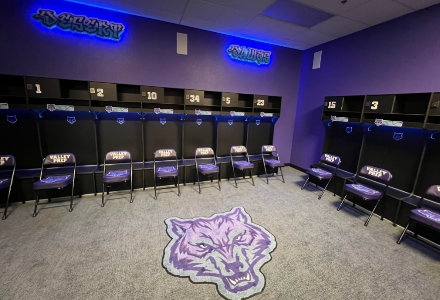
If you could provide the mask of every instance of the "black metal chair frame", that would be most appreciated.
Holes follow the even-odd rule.
[[[440,214],[440,202],[436,202],[428,198],[429,197],[435,198],[436,200],[440,201],[440,185],[432,185],[425,191],[424,196],[419,199],[417,203],[417,209],[426,209],[437,214]],[[440,232],[440,230],[429,225],[425,223],[414,219],[410,217],[407,224],[397,241],[397,244],[400,244],[403,238],[411,225],[413,228],[413,237],[417,239],[418,235],[417,229],[419,224],[429,227],[435,230]],[[438,189],[437,191],[433,191],[432,189]]]
[[[314,175],[310,170],[305,170],[308,175],[305,182],[301,188],[302,190],[306,187],[308,183],[312,182],[315,183],[315,187],[318,188],[318,184],[321,182],[325,182],[325,184],[322,188],[322,192],[318,195],[318,199],[321,199],[328,187],[330,183],[335,176],[340,165],[341,161],[339,157],[329,153],[325,153],[321,155],[321,156],[318,162],[312,165],[310,168],[314,168],[323,170],[332,174],[330,178],[319,179],[318,177]]]
[[[212,183],[215,175],[216,176],[219,190],[221,190],[220,181],[220,168],[218,167],[214,151],[211,147],[200,147],[195,149],[195,164],[198,184],[199,194],[201,191],[200,176],[204,176],[209,178]],[[205,174],[198,168],[204,165],[214,166],[218,168],[218,172],[212,172]]]
[[[6,154],[8,155],[0,155],[0,169],[2,173],[0,175],[0,179],[5,180],[6,180],[10,183],[2,189],[7,189],[7,193],[4,211],[2,218],[4,220],[8,217],[7,212],[9,204],[10,196],[12,188],[14,177],[15,176],[16,162],[14,155],[10,155]]]
[[[252,171],[254,166],[253,165],[250,161],[247,149],[245,146],[241,145],[237,145],[235,146],[231,146],[230,151],[230,153],[231,165],[234,177],[235,185],[236,189],[238,187],[237,183],[236,168],[233,164],[240,161],[244,161],[249,165],[246,167],[242,169],[244,170],[239,170],[242,174],[242,178],[245,179],[246,177],[246,172],[247,170],[252,181],[252,185],[255,186],[254,180],[253,177],[253,173]]]
[[[130,194],[130,203],[134,202],[133,201],[133,170],[132,157],[130,152],[125,150],[121,150],[117,151],[113,151],[107,152],[104,159],[103,170],[102,195],[102,202],[101,206],[104,207],[105,203],[105,192],[109,196],[110,188],[113,184],[119,184],[127,182],[125,178],[121,178],[115,181],[107,182],[105,181],[104,177],[110,175],[111,173],[116,171],[127,170],[127,163],[129,168]],[[117,178],[118,176],[113,177]]]
[[[273,175],[281,176],[283,184],[285,182],[282,169],[284,167],[284,163],[280,162],[279,155],[275,146],[273,145],[262,145],[261,148],[261,155],[264,168],[265,172],[266,182],[268,185],[269,181],[269,173]],[[280,173],[280,175],[278,175],[278,170]]]
[[[47,179],[51,176],[64,176],[71,175],[72,179],[71,183],[67,184],[66,186],[53,188],[42,189],[36,190],[34,189],[36,197],[34,208],[33,217],[37,216],[37,210],[40,198],[39,192],[43,190],[48,192],[51,190],[60,190],[71,186],[69,212],[73,212],[73,198],[76,176],[76,167],[77,167],[75,155],[72,153],[58,153],[54,154],[49,154],[43,158],[39,178],[37,182],[34,182],[34,184],[43,181]],[[49,202],[52,200],[48,197]]]
[[[178,188],[178,195],[180,198],[181,192],[180,193],[179,174],[179,170],[177,152],[173,149],[157,149],[154,153],[153,169],[154,183],[154,199],[157,199],[157,192],[158,188],[157,183],[157,179],[166,179],[173,178],[174,182],[174,186]],[[162,167],[167,167],[165,166],[174,167],[177,169],[177,176],[166,176],[158,177],[157,174],[158,169]]]
[[[374,201],[376,202],[367,219],[364,224],[364,226],[368,226],[369,222],[386,191],[392,178],[391,172],[385,169],[379,168],[378,167],[365,165],[359,171],[353,178],[348,178],[349,183],[346,183],[344,187],[343,197],[340,204],[337,209],[338,212],[347,198],[348,194],[352,194],[355,198],[360,199],[366,201]],[[368,200],[361,197],[360,195],[351,193],[346,191],[346,184],[360,184],[366,187],[374,190],[380,192],[380,196],[376,199],[372,200]],[[389,173],[388,179],[382,179],[377,176],[378,172],[384,171]],[[356,204],[354,199],[351,199],[352,205],[354,208]],[[381,220],[383,220],[383,210],[381,216]]]

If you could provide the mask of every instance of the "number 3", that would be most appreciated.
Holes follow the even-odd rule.
[[[376,110],[378,109],[379,101],[372,101],[372,104],[370,108],[372,110]]]

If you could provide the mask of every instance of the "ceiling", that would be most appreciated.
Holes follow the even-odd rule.
[[[215,32],[260,41],[295,49],[304,50],[390,20],[421,9],[440,3],[440,0],[70,0],[75,2],[119,11],[135,15]]]

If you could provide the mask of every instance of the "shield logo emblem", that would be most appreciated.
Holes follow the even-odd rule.
[[[228,119],[228,124],[231,125],[233,124],[233,120],[231,118],[229,121]]]
[[[256,121],[255,122],[257,126],[260,125],[260,119],[256,119]]]
[[[196,119],[196,123],[197,125],[201,125],[202,123],[202,119]]]
[[[105,110],[107,113],[111,113],[113,110],[112,106],[105,106]]]
[[[155,114],[159,114],[160,112],[160,108],[154,108],[154,112]]]
[[[117,123],[121,125],[125,123],[125,119],[123,118],[117,118]]]
[[[166,123],[166,119],[164,118],[160,118],[160,123],[161,125],[165,125]]]
[[[74,116],[67,116],[67,122],[72,125],[73,124],[76,122],[76,117]]]
[[[195,109],[195,115],[200,115],[200,109]]]
[[[393,139],[397,141],[401,140],[402,138],[403,140],[403,132],[399,133],[395,132],[393,134]]]
[[[55,104],[47,104],[47,109],[52,112],[53,111],[57,110],[56,109]]]
[[[12,124],[16,123],[18,120],[16,115],[12,115],[12,116],[7,115],[7,121]]]
[[[350,134],[352,131],[352,127],[351,126],[347,126],[346,129],[346,133]]]
[[[260,112],[260,116],[263,117],[265,116],[265,113],[264,112]]]

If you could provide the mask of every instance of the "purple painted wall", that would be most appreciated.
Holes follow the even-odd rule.
[[[305,168],[318,159],[321,153],[324,134],[324,128],[321,121],[322,106],[325,96],[336,95],[356,95],[390,93],[403,93],[440,91],[440,40],[439,36],[440,20],[440,4],[431,7],[380,25],[368,29],[303,52],[300,85],[292,146],[291,163],[300,167]],[[314,52],[322,50],[322,60],[320,69],[312,70],[312,64]]]
[[[282,113],[275,127],[274,144],[278,147],[282,159],[287,162],[290,158],[300,72],[302,52],[290,49],[167,23],[62,1],[44,0],[7,0],[2,2],[0,13],[0,26],[2,34],[0,73],[59,78],[73,79],[193,89],[282,96]],[[51,9],[58,13],[65,12],[108,20],[124,24],[126,29],[120,42],[100,39],[76,33],[65,32],[58,29],[49,30],[30,17],[39,8]],[[225,49],[232,43],[272,51],[272,60],[270,66],[260,66],[231,60],[226,54]],[[188,34],[188,55],[176,55],[176,32]]]

